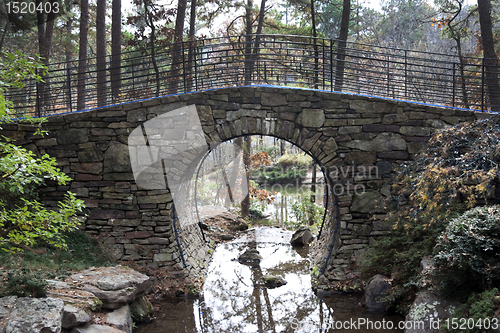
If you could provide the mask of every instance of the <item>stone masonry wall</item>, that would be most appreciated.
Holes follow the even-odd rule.
[[[313,263],[320,268],[324,265],[335,229],[337,212],[339,225],[334,253],[324,275],[330,280],[345,279],[344,271],[358,251],[366,248],[374,238],[384,234],[386,227],[379,222],[386,212],[376,205],[377,200],[389,195],[389,188],[394,168],[403,162],[412,159],[424,146],[430,135],[441,128],[461,122],[487,117],[488,114],[345,94],[299,89],[260,87],[238,87],[162,97],[82,112],[48,117],[44,127],[50,132],[44,137],[34,136],[34,126],[23,124],[5,124],[0,134],[13,138],[17,143],[39,154],[48,154],[55,157],[63,171],[74,180],[66,186],[51,186],[44,189],[46,205],[53,206],[63,197],[65,191],[72,191],[88,205],[88,217],[84,226],[88,232],[101,236],[110,247],[116,260],[132,261],[139,265],[150,267],[165,267],[174,272],[182,272],[197,276],[209,261],[208,248],[196,224],[177,228],[183,253],[178,250],[173,227],[172,197],[169,189],[146,190],[135,183],[130,163],[128,136],[137,127],[158,116],[187,105],[196,105],[207,144],[225,141],[243,135],[257,134],[276,136],[290,141],[312,155],[328,175],[330,181],[327,223],[320,239],[313,247]],[[185,271],[181,255],[188,266]]]

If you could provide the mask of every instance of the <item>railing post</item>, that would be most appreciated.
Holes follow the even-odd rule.
[[[69,105],[69,109],[71,113],[72,111],[72,94],[71,89],[72,91],[71,81],[71,77],[69,65],[71,63],[68,61],[66,65],[67,67],[67,79],[68,89]]]
[[[39,92],[39,82],[37,81],[35,85],[36,101],[36,113],[37,117],[41,117],[40,99]],[[35,75],[39,76],[38,75],[38,70],[39,69],[35,68]]]
[[[407,86],[408,86],[407,69],[407,64],[408,66],[407,59],[407,51],[406,48],[404,53],[405,55],[405,98],[408,98]]]
[[[485,95],[484,87],[485,79],[485,63],[484,58],[483,56],[482,63],[482,69],[481,86],[481,111],[484,111],[484,102]]]
[[[185,50],[184,41],[181,41],[182,62],[183,80],[184,93],[188,92],[187,91],[186,86],[186,74],[185,57]]]
[[[330,79],[331,83],[330,84],[331,88],[331,92],[333,92],[334,85],[333,68],[333,43],[334,43],[333,39],[330,39]]]
[[[455,107],[455,100],[456,80],[456,63],[453,63],[453,83],[452,100],[452,106]]]

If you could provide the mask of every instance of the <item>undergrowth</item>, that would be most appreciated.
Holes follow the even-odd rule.
[[[114,264],[112,260],[101,246],[97,240],[88,236],[82,231],[79,230],[66,235],[66,241],[68,246],[67,250],[59,249],[46,244],[41,244],[32,251],[26,251],[13,254],[2,251],[0,255],[0,296],[14,295],[21,296],[44,297],[46,292],[46,279],[53,279],[64,280],[76,271],[83,270],[90,267],[110,266]]]

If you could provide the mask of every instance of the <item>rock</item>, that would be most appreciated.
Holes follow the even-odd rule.
[[[258,250],[254,249],[247,249],[238,259],[239,262],[245,264],[251,264],[260,263],[260,262],[263,258],[260,254]]]
[[[142,297],[137,299],[129,305],[130,307],[131,315],[134,322],[140,324],[145,323],[149,323],[152,319],[154,314],[152,305],[146,297]]]
[[[342,145],[351,148],[362,150],[362,151],[377,152],[402,151],[406,151],[406,141],[399,134],[393,133],[381,133],[376,137],[370,140],[354,140],[345,142],[340,145]]]
[[[47,291],[47,295],[52,297],[61,299],[64,303],[62,323],[62,328],[71,328],[89,322],[91,318],[91,312],[101,309],[102,303],[93,293],[79,289],[73,284],[61,281],[53,280],[45,280],[48,284]]]
[[[73,330],[69,333],[125,333],[125,331],[120,330],[116,328],[109,326],[93,324],[89,325],[90,324],[87,325],[73,328]]]
[[[430,273],[433,269],[433,261],[432,257],[423,257],[420,263],[421,273],[424,275],[426,275]]]
[[[382,297],[386,296],[392,286],[391,279],[379,274],[377,274],[370,280],[365,289],[365,292],[362,298],[361,302],[366,309],[372,311],[377,311],[382,312],[386,310],[387,302],[379,302],[378,299]]]
[[[91,312],[73,305],[65,304],[63,310],[62,327],[67,329],[87,323],[91,321]]]
[[[302,246],[307,245],[313,241],[314,237],[311,232],[309,228],[310,227],[302,226],[293,234],[290,242],[292,246]]]
[[[245,221],[245,220],[240,217],[239,217],[235,220],[230,221],[229,229],[232,231],[241,231],[246,230],[248,229],[248,225]]]
[[[104,267],[96,269],[91,269],[72,275],[71,278],[75,284],[79,285],[83,290],[91,292],[102,301],[102,307],[108,309],[116,309],[133,301],[138,298],[146,295],[151,290],[152,282],[149,277],[124,266],[117,266],[115,267]]]
[[[106,151],[104,155],[104,173],[123,172],[132,172],[131,166],[128,146],[119,142],[115,141],[110,141],[109,147]]]
[[[133,322],[132,321],[131,310],[128,304],[121,307],[112,312],[108,313],[105,318],[106,323],[114,325],[115,327],[128,333],[132,333]]]
[[[358,194],[355,194],[353,198],[350,211],[352,212],[365,213],[383,212],[383,208],[378,206],[382,205],[381,204],[382,196],[378,191],[369,191]]]
[[[33,298],[25,297],[19,298],[10,296],[0,299],[0,332],[13,333],[57,333],[61,332],[63,308],[64,304],[62,300],[54,298]]]
[[[438,318],[441,322],[441,323],[452,315],[456,305],[448,302],[428,290],[419,292],[406,317],[406,321],[415,321],[424,323],[423,327],[414,327],[406,330],[405,333],[435,333],[439,332]]]
[[[266,287],[270,289],[276,288],[281,286],[287,284],[287,280],[286,282],[282,277],[271,275],[268,275],[264,276],[264,282]]]

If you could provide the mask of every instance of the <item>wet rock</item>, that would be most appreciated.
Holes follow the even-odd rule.
[[[227,234],[220,234],[219,237],[221,240],[231,240],[235,238],[233,235]]]
[[[140,324],[145,323],[149,323],[152,319],[154,314],[153,311],[153,307],[149,301],[146,297],[142,297],[137,299],[129,305],[131,311],[131,315],[134,322]]]
[[[416,321],[424,323],[424,327],[414,327],[406,330],[405,333],[435,333],[439,332],[439,325],[437,323],[439,319],[443,322],[447,318],[451,317],[452,312],[456,308],[456,304],[452,304],[428,290],[425,290],[418,293],[417,297],[412,305],[406,318],[407,321]]]
[[[283,280],[285,279],[279,276],[270,275],[266,275],[265,277],[264,275],[264,282],[266,287],[270,289],[276,288],[281,286],[287,284],[287,281]]]
[[[392,280],[382,275],[377,274],[370,280],[365,289],[365,292],[362,298],[361,302],[366,309],[372,311],[377,311],[382,312],[386,310],[387,302],[380,302],[379,299],[386,296],[392,286],[391,282]]]
[[[122,307],[111,312],[106,315],[105,319],[106,323],[114,325],[115,327],[128,333],[132,333],[132,327],[133,325],[131,313],[129,305],[126,305]]]
[[[138,298],[146,295],[151,290],[152,282],[149,277],[124,266],[117,266],[115,267],[109,267],[95,268],[80,272],[71,276],[72,281],[82,289],[92,293],[102,301],[102,307],[108,309],[116,309],[133,301]]]
[[[309,228],[310,227],[302,226],[293,234],[290,242],[292,246],[302,246],[307,245],[312,242],[314,238]]]
[[[125,333],[125,331],[109,326],[93,324],[86,324],[88,325],[73,328],[73,330],[69,333]]]
[[[239,256],[238,260],[240,263],[247,264],[258,264],[263,258],[260,254],[258,250],[254,249],[247,249],[243,254]]]
[[[25,297],[19,298],[13,296],[0,299],[0,332],[12,333],[16,332],[29,333],[57,333],[61,332],[61,327],[64,304],[62,300],[54,298],[33,298]]]

